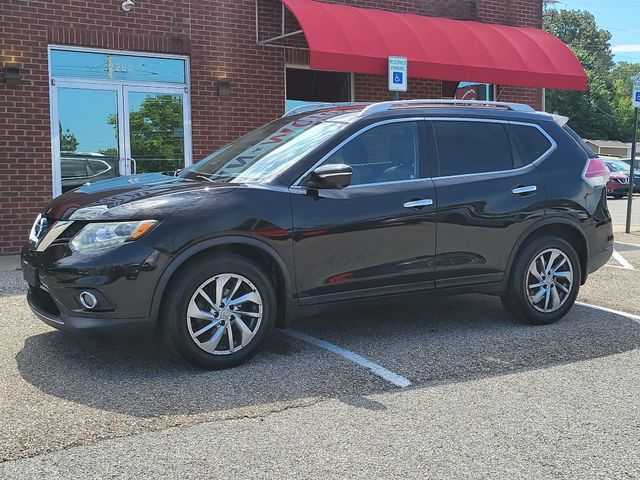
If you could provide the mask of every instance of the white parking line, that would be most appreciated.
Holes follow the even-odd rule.
[[[289,329],[283,329],[282,332],[290,336],[304,341],[332,352],[358,365],[368,369],[373,373],[398,387],[404,388],[412,384],[408,379],[389,370],[377,364],[358,354],[342,348],[330,343],[302,333],[298,331]]]
[[[599,306],[576,301],[575,304],[581,306],[586,307],[611,313],[623,316],[640,322],[640,315],[637,315],[613,309],[606,307]]]
[[[628,269],[624,267],[619,265],[605,264],[604,266],[606,267],[622,269]]]
[[[613,252],[612,256],[623,268],[628,269],[634,269],[634,267],[618,252],[614,249]]]
[[[614,240],[614,243],[620,244],[622,245],[631,246],[635,247],[640,248],[640,244],[636,244],[627,242],[617,241],[619,240]]]

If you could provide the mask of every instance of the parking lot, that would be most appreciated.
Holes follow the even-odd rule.
[[[275,331],[260,354],[246,365],[225,371],[205,372],[169,360],[160,346],[148,340],[84,338],[56,331],[39,322],[27,309],[20,271],[0,272],[0,478],[125,477],[159,475],[171,478],[235,477],[240,478],[293,478],[322,476],[340,478],[402,477],[545,478],[636,478],[640,476],[640,381],[640,301],[640,235],[617,234],[617,255],[582,288],[579,305],[559,324],[537,327],[518,324],[508,317],[496,297],[473,295],[438,298],[310,318],[292,325],[290,332]]]

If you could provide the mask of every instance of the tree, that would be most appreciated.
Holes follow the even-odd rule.
[[[625,142],[631,142],[633,131],[633,108],[631,100],[633,77],[640,75],[640,64],[624,62],[619,62],[612,71],[612,77],[614,88],[614,92],[612,106],[613,113],[617,119],[618,123],[618,139]]]
[[[148,95],[136,110],[130,111],[130,129],[131,155],[137,162],[137,173],[180,169],[184,160],[183,104],[180,95]],[[118,121],[114,115],[109,118],[109,124],[115,125]]]
[[[618,138],[620,130],[611,101],[614,89],[613,78],[611,71],[614,63],[610,45],[611,34],[606,30],[598,28],[594,16],[587,11],[573,10],[549,10],[544,16],[544,29],[558,37],[571,48],[581,62],[586,72],[589,86],[586,92],[559,90],[548,90],[547,95],[547,109],[570,117],[572,126],[583,138],[607,139]]]
[[[99,149],[98,152],[99,153],[107,157],[114,157],[114,158],[118,157],[118,149],[115,147],[111,147],[107,148]]]
[[[60,140],[60,150],[63,152],[75,152],[77,148],[79,143],[77,139],[73,133],[72,133],[68,127],[63,133],[62,125],[59,122]]]

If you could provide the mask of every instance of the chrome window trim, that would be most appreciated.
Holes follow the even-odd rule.
[[[355,185],[351,185],[341,190],[347,189],[352,190],[365,187],[373,187],[381,185],[389,185],[410,183],[425,182],[432,183],[432,178],[419,178],[415,179],[400,180],[385,182],[378,182],[363,184]],[[306,187],[299,185],[292,185],[288,190],[293,193],[306,193]]]
[[[303,179],[329,158],[337,151],[353,139],[371,129],[382,125],[395,123],[408,122],[410,121],[415,122],[424,121],[424,117],[403,117],[383,120],[370,124],[354,133],[345,139],[332,149],[295,181],[290,188],[291,189],[298,187],[305,189],[299,184]],[[425,178],[419,178],[417,179],[412,179],[389,182],[379,182],[345,187],[345,189],[383,184],[408,182],[420,180],[425,180]]]
[[[516,173],[523,172],[541,163],[557,149],[557,142],[541,127],[534,123],[497,119],[470,118],[456,117],[427,117],[423,120],[430,121],[463,121],[472,122],[495,123],[518,125],[536,128],[547,138],[551,145],[545,152],[533,161],[521,167],[504,170],[493,171],[433,177],[433,179],[449,179],[475,177],[493,176],[499,174]]]

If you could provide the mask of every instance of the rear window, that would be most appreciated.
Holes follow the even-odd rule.
[[[503,124],[486,122],[446,121],[433,121],[436,138],[441,176],[448,176],[507,170],[514,168],[510,142]]]
[[[548,138],[537,128],[531,126],[508,124],[506,127],[512,142],[514,154],[514,162],[516,167],[527,165],[533,162],[539,158],[550,149],[552,145]]]

